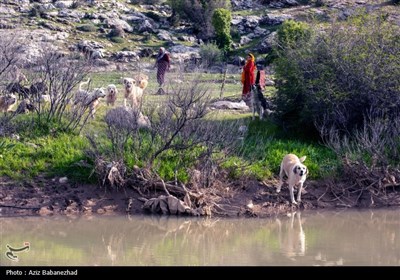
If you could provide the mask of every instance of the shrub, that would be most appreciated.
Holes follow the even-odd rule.
[[[220,8],[219,8],[214,11],[212,18],[212,24],[215,30],[216,35],[217,43],[220,49],[224,50],[225,53],[231,50],[232,40],[230,33],[231,19],[232,19],[230,11],[226,9]]]
[[[138,115],[134,113],[129,113],[125,108],[116,108],[109,111],[106,116],[107,136],[111,144],[106,147],[100,147],[101,143],[93,137],[89,138],[93,148],[88,152],[93,161],[100,163],[100,167],[96,172],[99,178],[106,178],[110,172],[110,167],[114,165],[122,176],[129,176],[139,171],[137,169],[124,171],[124,166],[134,166],[146,168],[145,176],[152,180],[160,177],[166,180],[175,180],[186,183],[188,179],[188,170],[194,167],[202,173],[205,178],[200,184],[207,185],[212,184],[219,161],[226,157],[240,141],[237,136],[236,132],[240,124],[237,120],[230,123],[211,121],[206,117],[207,109],[210,99],[210,94],[207,87],[201,86],[198,82],[191,81],[171,90],[175,92],[168,96],[167,100],[149,111],[142,113],[149,117],[151,125],[144,129],[140,129],[136,124]]]
[[[221,50],[217,47],[217,45],[212,43],[208,43],[208,44],[201,45],[200,50],[200,55],[202,59],[202,62],[205,67],[209,67],[216,63],[221,62],[223,54]]]
[[[317,7],[321,7],[326,5],[325,0],[316,0],[315,3],[316,8]]]
[[[112,42],[120,44],[120,43],[124,43],[124,39],[120,37],[111,37],[110,39]]]
[[[46,15],[44,8],[40,5],[37,4],[33,5],[33,6],[29,12],[29,16],[34,17],[40,17],[44,18]]]
[[[78,9],[81,5],[82,4],[80,0],[74,0],[71,6],[71,9]]]
[[[327,127],[336,127],[343,133],[351,134],[353,130],[363,126],[366,116],[374,112],[371,117],[379,114],[390,120],[400,111],[400,61],[396,58],[400,57],[400,32],[399,27],[390,23],[382,15],[367,15],[362,13],[351,18],[346,22],[335,22],[323,31],[305,32],[298,28],[292,28],[285,30],[288,26],[284,24],[278,34],[279,47],[277,51],[279,57],[275,63],[278,83],[277,104],[277,113],[284,126],[299,131],[311,131],[316,133],[316,125],[323,125]]]
[[[96,27],[95,26],[90,24],[85,24],[87,25],[82,25],[77,27],[78,30],[86,32],[94,32],[96,31]]]
[[[110,37],[121,37],[121,38],[125,36],[125,33],[122,27],[121,26],[117,26],[113,28],[112,28],[108,35]]]
[[[206,40],[212,37],[214,32],[212,24],[212,16],[214,12],[217,8],[221,8],[230,9],[230,0],[217,0],[213,1],[195,0],[167,0],[173,11],[172,19],[177,23],[179,18],[189,20],[193,25],[194,32],[202,39]]]

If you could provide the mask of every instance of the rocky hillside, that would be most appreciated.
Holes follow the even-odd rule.
[[[51,50],[63,53],[82,53],[97,60],[102,69],[111,70],[118,69],[124,65],[131,65],[140,60],[145,62],[147,57],[154,57],[159,46],[166,46],[172,55],[174,62],[190,61],[200,58],[199,49],[204,42],[194,35],[192,26],[187,22],[177,22],[173,20],[171,7],[164,1],[102,0],[2,0],[0,6],[0,37],[13,36],[21,43],[20,56],[22,61],[30,62],[40,55],[42,50]],[[367,0],[327,0],[323,1],[285,0],[280,1],[232,0],[232,26],[235,49],[234,55],[243,55],[248,51],[253,51],[260,57],[270,50],[276,27],[286,19],[305,20],[317,20],[321,22],[328,22],[334,18],[343,20],[353,13],[356,8],[364,7],[369,11],[384,10],[396,24],[400,24],[400,7],[392,5],[391,1]],[[132,3],[158,3],[152,5]]]

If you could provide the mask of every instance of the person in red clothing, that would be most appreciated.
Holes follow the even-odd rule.
[[[250,98],[251,87],[255,82],[255,73],[256,67],[255,62],[255,58],[253,54],[249,53],[247,57],[245,65],[243,68],[241,80],[242,84],[243,84],[242,97],[243,100],[248,101]]]
[[[161,90],[163,83],[164,85],[165,77],[165,73],[169,70],[170,66],[170,57],[168,53],[166,51],[164,47],[160,47],[159,51],[155,65],[157,68],[157,81],[159,85],[159,86]]]

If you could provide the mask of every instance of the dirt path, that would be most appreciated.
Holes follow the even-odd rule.
[[[83,214],[87,215],[96,214],[138,214],[147,213],[142,209],[143,203],[143,197],[149,199],[166,193],[152,190],[141,194],[132,189],[106,191],[98,186],[72,183],[60,183],[58,179],[51,180],[40,177],[28,182],[18,182],[2,177],[0,181],[1,186],[0,193],[0,216],[51,215],[63,214],[70,215]],[[266,217],[285,214],[297,209],[347,208],[356,207],[365,208],[371,207],[400,206],[400,190],[393,189],[386,192],[385,198],[375,197],[368,192],[360,196],[358,192],[352,197],[340,197],[331,192],[327,182],[308,181],[302,197],[302,204],[298,206],[291,205],[288,200],[289,196],[288,188],[283,188],[281,193],[276,193],[274,186],[276,182],[263,183],[253,180],[249,180],[245,182],[234,182],[228,187],[218,193],[218,204],[213,208],[212,216],[244,217]]]

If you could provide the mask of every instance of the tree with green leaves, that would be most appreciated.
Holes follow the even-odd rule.
[[[193,29],[196,35],[198,35],[201,39],[208,40],[214,36],[214,30],[212,24],[212,18],[213,14],[216,9],[221,8],[230,9],[231,5],[229,0],[215,0],[211,1],[205,0],[168,0],[168,3],[171,7],[173,11],[172,20],[178,23],[180,19],[187,20],[193,24]]]
[[[219,8],[214,11],[212,18],[212,23],[215,30],[216,38],[217,45],[226,53],[230,51],[232,43],[232,39],[230,34],[231,20],[232,19],[231,12],[228,10],[223,8]]]

